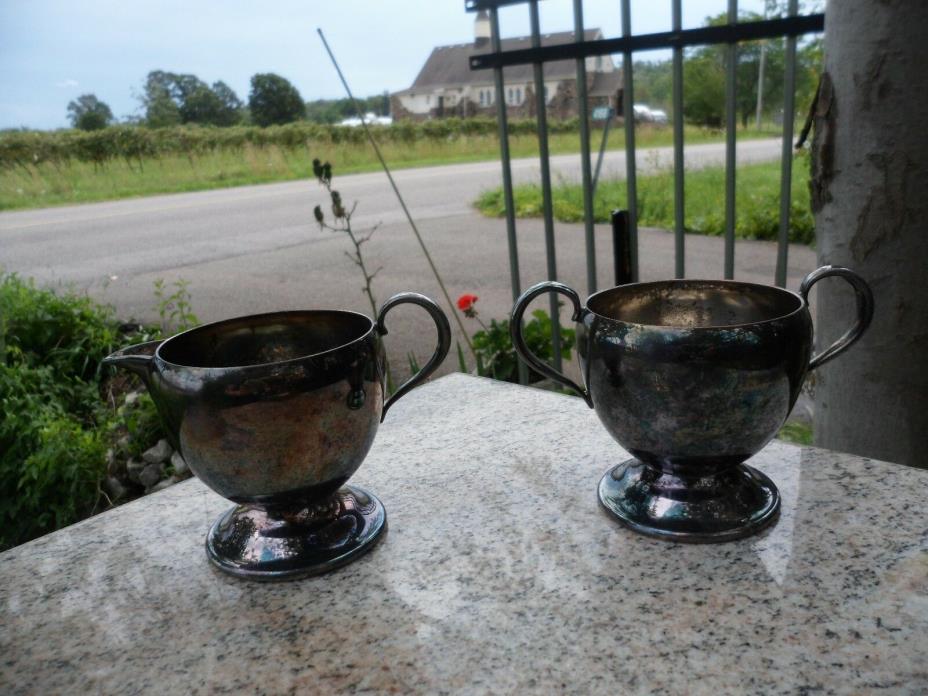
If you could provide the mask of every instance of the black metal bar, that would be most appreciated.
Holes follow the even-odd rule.
[[[557,280],[557,270],[553,215],[553,198],[551,186],[548,135],[545,93],[542,63],[536,63],[533,67],[537,124],[543,201],[543,213],[546,255],[547,279],[551,281]],[[562,367],[559,304],[556,293],[549,293],[549,307],[552,326],[552,364],[555,370],[560,371]],[[530,17],[532,46],[537,47],[541,45],[538,0],[530,0]]]
[[[786,287],[788,264],[788,254],[792,175],[792,143],[795,113],[796,37],[789,37],[786,42],[786,67],[784,79],[784,115],[782,141],[781,176],[780,211],[780,219],[778,235],[778,253],[775,274],[775,284],[780,287]],[[787,11],[792,15],[798,11],[798,0],[790,0]]]
[[[511,287],[514,302],[521,294],[521,286],[515,218],[508,132],[508,123],[504,90],[503,70],[501,66],[494,69],[495,92],[497,103],[497,114],[502,167],[502,175],[506,213],[506,224],[510,265]],[[498,13],[495,8],[490,10],[491,44],[494,51],[501,51],[501,42],[499,31]],[[526,364],[518,360],[519,380],[520,384],[527,384],[528,374]]]
[[[685,198],[684,179],[685,175],[684,162],[683,95],[683,49],[673,48],[673,83],[672,87],[673,103],[672,109],[674,145],[674,223],[675,245],[675,278],[685,278]],[[682,29],[682,0],[672,0],[672,19],[674,32]]]
[[[585,59],[580,57],[576,61],[576,93],[578,105],[579,126],[580,130],[582,189],[584,212],[584,222],[586,246],[587,276],[588,293],[591,294],[597,291],[597,281],[593,200],[589,122],[589,106],[586,79],[587,79]],[[584,41],[584,30],[582,10],[582,0],[574,0],[574,28],[575,40],[580,42]]]
[[[635,140],[634,90],[633,71],[633,56],[631,51],[624,51],[623,56],[623,106],[625,141],[626,179],[626,203],[628,214],[627,225],[631,258],[630,266],[632,282],[637,282],[639,278],[638,259],[637,196],[637,166]],[[622,32],[624,37],[631,37],[631,21],[630,0],[622,0],[621,5]]]
[[[611,216],[613,239],[613,254],[615,281],[616,286],[634,282],[634,277],[632,267],[632,246],[628,222],[630,221],[627,210],[613,210]]]
[[[725,153],[726,161],[725,170],[726,190],[725,201],[724,264],[724,279],[734,279],[735,228],[736,224],[736,127],[736,91],[737,45],[733,43],[727,46],[726,57],[726,87],[725,91],[726,107],[726,144]],[[738,5],[737,0],[728,0],[728,26],[735,26],[737,22]]]
[[[523,4],[532,0],[465,0],[465,9],[469,12],[474,12],[485,9],[487,10],[501,7],[509,5]]]
[[[824,14],[807,15],[708,27],[599,40],[550,45],[535,49],[531,48],[472,56],[470,60],[470,67],[475,70],[506,66],[582,58],[599,55],[672,48],[679,48],[715,44],[728,44],[762,39],[795,36],[824,31],[825,21]]]

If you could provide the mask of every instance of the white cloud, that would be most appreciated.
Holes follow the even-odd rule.
[[[79,86],[79,82],[72,78],[68,78],[55,84],[56,86],[62,88],[75,88]]]

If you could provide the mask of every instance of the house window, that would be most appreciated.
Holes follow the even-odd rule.
[[[513,92],[512,88],[508,88],[508,103],[512,104],[513,102]]]
[[[521,89],[517,87],[516,92],[516,101],[515,99],[516,104],[517,104],[521,102]]]
[[[544,86],[544,100],[547,102],[549,99],[549,91],[547,86]]]
[[[485,106],[485,94],[484,90],[480,90],[479,95],[479,101],[481,106]]]
[[[597,56],[596,59],[595,63],[596,69],[597,71],[601,71],[602,67],[602,56]]]
[[[427,105],[430,104],[430,95],[427,95],[426,100]]]

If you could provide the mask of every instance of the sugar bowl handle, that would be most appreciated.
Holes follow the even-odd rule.
[[[824,266],[807,275],[800,285],[799,293],[808,306],[808,293],[814,284],[825,277],[836,276],[843,278],[849,282],[853,288],[855,293],[857,313],[857,321],[848,331],[830,346],[810,360],[809,369],[814,369],[831,360],[846,350],[858,340],[869,327],[873,317],[874,307],[873,295],[869,286],[860,276],[846,267]]]
[[[510,322],[510,332],[513,346],[518,355],[535,371],[573,390],[583,397],[589,407],[593,408],[592,400],[588,390],[580,386],[564,375],[554,369],[531,352],[524,338],[522,321],[525,312],[529,304],[538,296],[546,292],[553,291],[566,296],[571,302],[573,306],[572,320],[578,323],[589,310],[582,307],[578,294],[570,287],[556,281],[546,281],[537,284],[525,291],[517,300],[512,310]]]
[[[390,297],[382,306],[377,316],[376,331],[382,336],[388,333],[385,323],[386,314],[397,305],[407,303],[418,305],[427,311],[436,325],[438,337],[437,347],[428,362],[415,374],[398,388],[395,393],[385,401],[381,417],[382,422],[388,410],[396,401],[428,378],[441,364],[449,352],[451,343],[451,331],[449,322],[444,312],[433,300],[421,294],[412,292],[403,292]]]

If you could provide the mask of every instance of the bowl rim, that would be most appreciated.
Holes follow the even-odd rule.
[[[807,308],[808,304],[800,294],[785,288],[759,283],[726,279],[682,278],[639,282],[620,285],[598,291],[590,295],[584,304],[584,310],[604,321],[653,329],[690,332],[695,331],[717,331],[760,326],[792,317]],[[595,299],[630,288],[639,288],[647,286],[697,284],[723,285],[724,286],[761,289],[765,292],[772,292],[785,294],[798,301],[796,308],[789,312],[758,321],[733,324],[715,324],[708,326],[687,326],[668,324],[649,324],[610,317],[590,309],[590,303]]]
[[[316,358],[337,352],[349,346],[367,339],[375,329],[376,323],[365,314],[348,310],[330,309],[312,309],[308,310],[289,310],[237,316],[203,324],[178,333],[161,342],[154,351],[154,357],[164,365],[179,368],[220,371],[225,370],[253,370],[292,364],[312,358]],[[364,319],[368,324],[367,328],[354,338],[346,342],[324,350],[278,361],[240,365],[205,366],[201,365],[192,365],[174,362],[163,357],[162,352],[165,347],[191,334],[230,323],[246,320],[264,320],[278,317],[316,315],[334,315]]]

